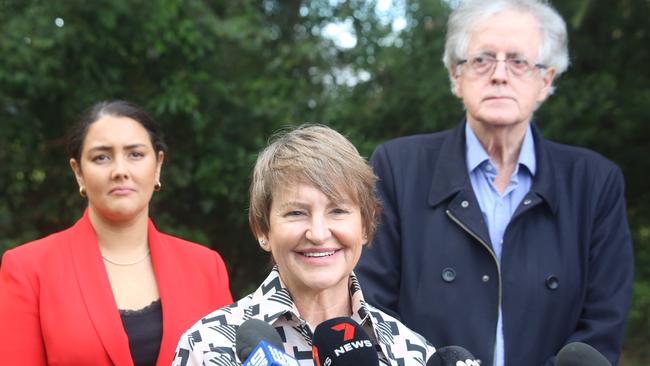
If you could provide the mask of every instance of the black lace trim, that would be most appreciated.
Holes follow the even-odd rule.
[[[160,299],[158,299],[153,301],[148,305],[140,309],[119,309],[120,316],[136,316],[143,315],[155,312],[160,311],[161,307],[161,303]]]

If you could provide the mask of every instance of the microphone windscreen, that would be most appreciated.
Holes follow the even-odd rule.
[[[360,365],[369,366],[378,365],[379,361],[376,349],[368,335],[359,324],[349,317],[340,317],[327,320],[318,325],[314,331],[313,340],[313,358],[315,366],[355,366]]]
[[[476,360],[474,356],[469,351],[462,347],[458,346],[449,346],[438,348],[436,351],[428,360],[426,366],[455,366],[459,365],[470,366],[480,366],[480,361]]]
[[[611,363],[598,351],[590,345],[580,342],[573,342],[564,346],[558,353],[555,359],[555,366],[611,366]]]
[[[246,360],[254,348],[263,340],[281,350],[283,349],[283,343],[281,337],[273,327],[266,322],[256,319],[249,319],[240,325],[236,332],[236,353],[240,360]]]

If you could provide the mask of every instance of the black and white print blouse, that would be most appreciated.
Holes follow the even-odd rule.
[[[196,323],[181,336],[172,365],[176,366],[197,365],[230,366],[241,365],[244,360],[239,360],[235,351],[235,337],[238,327],[245,321],[251,318],[262,320],[275,327],[282,338],[285,352],[298,360],[301,366],[313,366],[312,355],[312,332],[309,325],[300,315],[287,289],[281,280],[276,266],[256,291],[233,304],[210,313]],[[416,365],[423,365],[436,350],[423,337],[411,330],[397,320],[365,302],[356,276],[351,273],[349,285],[353,315],[350,317],[361,325],[375,344],[381,365],[403,366]]]

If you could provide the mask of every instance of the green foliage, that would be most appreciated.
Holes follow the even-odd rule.
[[[64,133],[82,110],[98,100],[120,98],[136,101],[154,114],[162,125],[170,150],[163,172],[164,189],[154,200],[152,215],[162,229],[211,246],[223,254],[232,275],[233,288],[239,296],[264,276],[266,269],[259,265],[265,258],[248,232],[246,216],[248,177],[257,152],[273,131],[286,124],[299,123],[310,116],[309,98],[319,99],[324,91],[324,83],[310,76],[328,67],[328,41],[307,30],[321,26],[323,17],[303,17],[298,14],[300,2],[236,1],[217,3],[172,0],[136,1],[123,0],[86,3],[79,1],[38,2],[4,1],[0,10],[3,39],[0,43],[0,84],[1,157],[0,186],[6,197],[0,204],[0,230],[3,234],[1,246],[7,248],[68,226],[80,215],[84,205],[76,194],[75,184],[68,166],[64,143]]]
[[[455,125],[463,116],[462,106],[450,92],[449,78],[441,62],[448,1],[395,1],[403,7],[407,27],[397,34],[377,11],[375,1],[287,0],[158,0],[42,1],[0,0],[0,193],[0,251],[72,225],[84,208],[66,160],[64,134],[81,111],[98,100],[120,98],[136,101],[152,113],[161,124],[170,148],[163,170],[163,190],[154,197],[152,216],[161,230],[216,248],[226,260],[236,298],[252,290],[266,274],[268,258],[258,247],[247,227],[247,191],[250,172],[257,153],[272,132],[285,125],[316,121],[332,125],[350,138],[367,157],[378,143],[397,136],[441,130]],[[550,139],[591,148],[619,163],[626,177],[629,216],[635,240],[636,281],[626,346],[627,364],[650,360],[650,354],[637,352],[650,342],[650,196],[643,174],[650,170],[650,160],[645,158],[650,135],[650,75],[648,71],[650,35],[649,4],[646,0],[574,0],[554,2],[569,24],[572,67],[558,80],[556,93],[539,110],[535,120]],[[358,41],[352,49],[338,48],[323,32],[333,21],[349,23]]]

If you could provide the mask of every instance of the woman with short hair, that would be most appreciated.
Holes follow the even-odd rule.
[[[249,224],[262,249],[270,253],[275,265],[268,276],[256,291],[235,303],[207,315],[182,335],[173,365],[238,365],[245,362],[236,356],[235,335],[240,325],[248,319],[259,319],[275,327],[282,335],[284,351],[299,361],[301,365],[312,365],[312,340],[314,329],[325,320],[340,317],[350,317],[362,326],[377,350],[377,355],[382,365],[393,364],[397,359],[409,364],[424,365],[435,350],[427,341],[392,317],[366,303],[353,271],[363,247],[372,239],[380,206],[374,193],[375,177],[370,168],[351,143],[337,132],[325,126],[308,125],[276,135],[271,144],[259,154],[253,173],[250,189]]]

